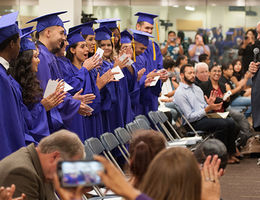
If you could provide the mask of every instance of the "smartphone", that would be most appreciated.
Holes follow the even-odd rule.
[[[61,186],[64,187],[72,187],[83,186],[88,187],[98,185],[102,186],[104,185],[101,180],[100,176],[98,174],[99,171],[104,171],[104,167],[100,162],[96,161],[87,161],[82,160],[78,161],[63,161],[59,162],[57,168],[57,172]]]
[[[216,99],[214,103],[217,104],[223,102],[223,99],[219,97],[216,97]]]

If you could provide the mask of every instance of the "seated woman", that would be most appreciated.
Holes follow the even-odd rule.
[[[239,86],[240,83],[241,85],[241,81],[246,82],[247,82],[247,84],[247,85],[242,88],[242,92],[243,92],[241,96],[243,96],[247,97],[251,96],[251,87],[248,83],[250,83],[251,77],[252,79],[252,74],[248,72],[247,71],[243,77],[242,65],[241,60],[237,59],[232,62],[233,68],[233,76],[231,77],[231,81],[237,86],[235,87]]]
[[[30,32],[21,37],[20,52],[16,60],[11,63],[9,70],[9,72],[16,81],[18,82],[17,87],[22,97],[21,110],[29,133],[37,143],[44,137],[50,134],[48,123],[49,121],[47,117],[49,111],[61,103],[65,97],[64,87],[62,82],[60,81],[56,89],[56,91],[45,98],[43,98],[43,91],[40,86],[40,83],[36,76],[36,73],[38,69],[38,65],[40,61],[38,57],[39,52],[34,43],[25,37],[32,32]]]
[[[222,65],[222,75],[220,79],[220,82],[225,85],[226,85],[228,91],[231,91],[230,104],[231,107],[235,109],[237,108],[235,107],[242,107],[246,109],[245,114],[246,117],[249,117],[251,114],[251,97],[247,97],[243,96],[244,92],[245,91],[242,91],[245,86],[248,79],[248,78],[241,79],[237,85],[234,84],[231,79],[232,79],[233,73],[233,66],[231,63],[227,63]],[[246,74],[245,77],[247,76]]]
[[[206,95],[208,99],[212,93],[217,97],[216,101],[220,102],[223,101],[223,103],[222,108],[215,112],[222,112],[227,111],[229,112],[229,116],[236,122],[236,132],[238,134],[233,136],[238,139],[239,133],[244,135],[249,136],[251,135],[250,130],[250,125],[247,120],[242,113],[241,113],[229,108],[228,107],[230,103],[230,98],[224,101],[223,100],[224,95],[226,92],[226,86],[222,83],[220,81],[221,73],[222,73],[220,65],[213,65],[210,69],[210,76],[208,81],[204,82],[199,85],[203,91],[205,95]],[[239,162],[237,158],[234,156],[230,155],[229,162],[229,163],[238,162]],[[240,155],[238,151],[238,149],[236,149],[236,154],[234,155],[238,156]]]
[[[130,167],[129,165],[131,175],[130,180],[130,181],[134,187],[138,188],[140,183],[141,182],[146,171],[150,163],[157,154],[162,150],[166,148],[166,140],[162,133],[156,131],[150,130],[146,130],[144,131],[140,131],[135,133],[130,143],[129,151],[130,155]]]

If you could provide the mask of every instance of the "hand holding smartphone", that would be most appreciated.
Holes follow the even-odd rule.
[[[64,187],[68,187],[68,188],[81,186],[88,187],[98,185],[103,185],[101,179],[98,174],[99,171],[104,171],[104,167],[100,162],[96,161],[89,161],[82,160],[78,161],[63,161],[58,163],[57,172],[61,186]]]

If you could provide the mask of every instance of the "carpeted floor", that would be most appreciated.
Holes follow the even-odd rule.
[[[228,165],[226,169],[225,174],[221,179],[221,191],[222,195],[221,196],[223,200],[260,200],[260,166],[256,166],[257,160],[257,158],[246,158],[242,160],[240,164]]]

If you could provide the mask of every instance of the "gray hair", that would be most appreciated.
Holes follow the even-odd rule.
[[[79,156],[83,159],[85,156],[84,145],[76,134],[71,132],[67,130],[60,130],[42,139],[39,144],[38,147],[41,153],[47,153],[45,154],[51,153],[55,151],[57,151],[61,154],[61,158],[65,160],[69,160],[75,156]]]
[[[200,63],[196,63],[195,66],[195,73],[196,73],[199,67],[204,67],[208,69],[209,71],[209,69],[208,65],[204,62],[198,62]]]

